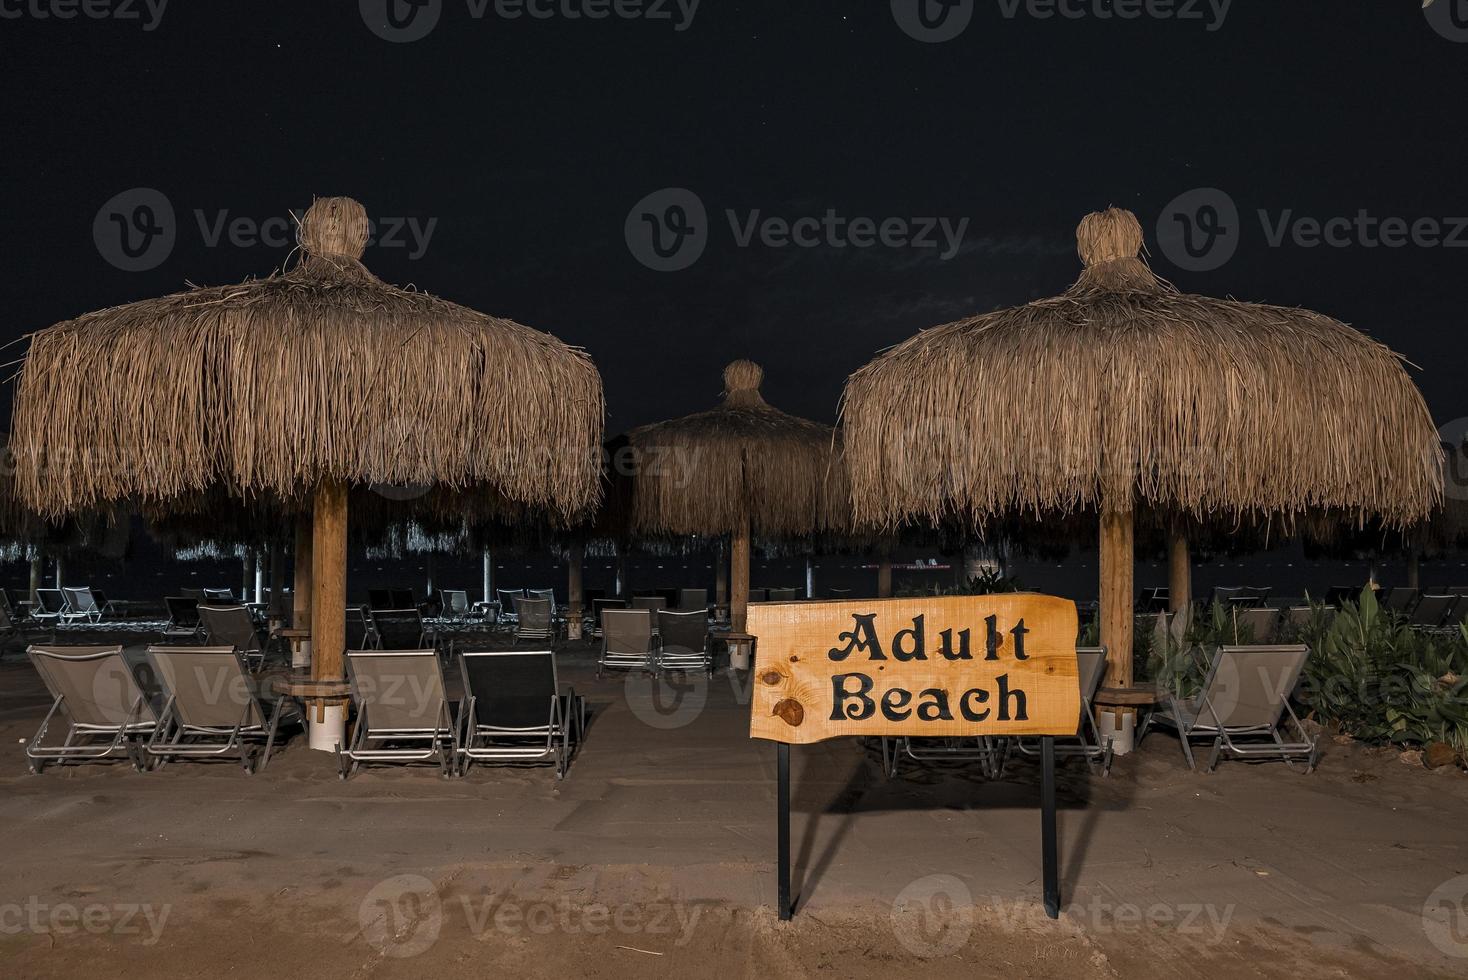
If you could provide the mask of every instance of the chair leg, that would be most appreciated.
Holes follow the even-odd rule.
[[[1178,734],[1184,756],[1187,763],[1191,771],[1196,771],[1196,766],[1192,749],[1187,732],[1180,729]]]
[[[1214,740],[1207,767],[1207,771],[1211,773],[1215,770],[1223,748],[1224,740],[1223,735],[1221,734]]]
[[[258,769],[263,770],[268,764],[272,751],[284,702],[283,698],[277,700],[276,706],[271,718],[263,753]]]

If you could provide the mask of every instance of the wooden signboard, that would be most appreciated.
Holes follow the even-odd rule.
[[[1077,614],[1073,601],[1028,592],[991,595],[751,604],[746,629],[757,638],[750,736],[800,745],[840,736],[880,735],[926,737],[964,736],[1075,735],[1081,711],[1076,656]]]
[[[1076,649],[1078,621],[1073,601],[1028,592],[990,595],[753,604],[749,607],[747,631],[756,639],[750,735],[777,742],[777,907],[780,920],[790,919],[794,908],[790,886],[790,744],[815,742],[841,736],[951,737],[982,736],[1039,736],[1041,745],[1041,834],[1043,903],[1047,915],[1056,919],[1060,905],[1055,778],[1055,735],[1075,735],[1080,722],[1080,698]]]

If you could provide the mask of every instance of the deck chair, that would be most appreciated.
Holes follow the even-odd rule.
[[[713,658],[708,637],[708,624],[706,608],[675,612],[664,610],[658,610],[659,633],[655,661],[658,671],[681,671],[700,670],[712,677],[713,671]]]
[[[348,606],[346,610],[345,629],[346,649],[380,649],[380,643],[368,611],[360,606]]]
[[[453,774],[457,765],[459,720],[453,717],[452,707],[446,696],[442,668],[437,652],[432,649],[345,652],[356,718],[353,739],[347,748],[336,746],[340,778],[345,780],[364,763],[380,762],[397,764],[436,761],[445,779]]]
[[[260,698],[255,681],[247,671],[246,659],[237,646],[220,644],[200,647],[150,646],[146,653],[167,697],[158,725],[144,749],[162,765],[173,759],[237,759],[248,775],[267,766],[280,721],[288,700],[278,698],[272,710]],[[218,608],[243,609],[238,606]]]
[[[1424,630],[1432,630],[1440,628],[1448,622],[1453,609],[1459,602],[1458,596],[1447,594],[1424,594],[1408,618],[1408,624],[1415,629]]]
[[[31,619],[40,624],[53,626],[68,621],[68,609],[62,591],[58,589],[36,589],[37,602],[31,611]]]
[[[200,601],[206,600],[205,590],[196,588],[181,588],[178,593],[187,598],[191,598]]]
[[[591,600],[592,622],[592,638],[598,638],[602,637],[602,611],[608,609],[623,609],[627,608],[625,600],[612,598],[596,598]]]
[[[558,779],[563,778],[573,752],[580,743],[585,723],[585,702],[570,689],[563,692],[558,681],[555,654],[549,650],[480,651],[463,651],[459,660],[466,702],[458,751],[460,775],[474,762],[552,763]]]
[[[1272,592],[1272,587],[1259,587],[1249,586],[1243,588],[1234,601],[1240,606],[1248,608],[1258,608],[1263,607],[1267,604],[1269,597]]]
[[[1306,772],[1312,771],[1317,761],[1317,740],[1307,733],[1287,700],[1296,685],[1308,657],[1307,645],[1222,646],[1208,669],[1199,694],[1186,700],[1170,695],[1165,703],[1149,714],[1137,734],[1138,744],[1153,725],[1163,724],[1176,729],[1189,769],[1196,769],[1191,739],[1210,738],[1213,743],[1207,769],[1212,771],[1223,754],[1240,759],[1280,759],[1292,768],[1295,761],[1305,762]],[[1285,714],[1293,724],[1295,741],[1286,742],[1279,731]]]
[[[1406,616],[1415,606],[1421,594],[1421,589],[1402,587],[1393,587],[1387,593],[1384,604],[1388,608],[1400,615]]]
[[[764,588],[749,588],[748,600],[750,603],[767,601],[769,590]]]
[[[377,609],[371,612],[371,620],[377,639],[378,647],[383,650],[417,650],[425,647],[428,639],[420,611],[415,608]]]
[[[61,590],[67,610],[62,617],[68,621],[84,619],[92,623],[101,620],[102,610],[89,587],[65,587]]]
[[[548,600],[552,605],[553,612],[556,604],[555,589],[526,589],[526,595],[528,598]]]
[[[256,627],[249,610],[243,605],[217,605],[199,604],[196,609],[205,635],[205,643],[211,647],[231,647],[238,651],[253,672],[258,672],[263,666],[265,658],[265,643]]]
[[[1279,610],[1269,607],[1265,608],[1236,608],[1231,611],[1234,627],[1234,639],[1236,644],[1249,643],[1259,645],[1274,643],[1280,618]]]
[[[124,659],[120,645],[70,647],[33,645],[26,651],[53,700],[37,732],[24,746],[30,772],[39,774],[48,762],[87,762],[124,756],[139,770],[144,764],[137,742],[153,734],[157,723],[157,714]],[[68,718],[68,731],[60,745],[43,745],[50,724],[59,712]]]
[[[1104,776],[1109,774],[1113,751],[1112,737],[1103,737],[1095,718],[1094,702],[1105,674],[1105,647],[1084,647],[1077,649],[1078,676],[1081,696],[1081,713],[1073,745],[1070,738],[1063,736],[1056,737],[1056,757],[1084,757],[1091,768]],[[1030,745],[1023,736],[1014,739],[1014,749],[1027,756],[1038,756],[1040,752],[1038,744]]]
[[[831,588],[826,590],[827,598],[834,600],[839,600],[850,599],[852,596],[852,589]]]
[[[203,588],[200,598],[208,603],[220,605],[230,605],[237,604],[232,590],[227,588]]]
[[[553,602],[544,598],[530,598],[516,597],[514,601],[517,623],[514,636],[516,640],[554,640],[556,633],[553,617]]]
[[[168,615],[168,622],[163,632],[165,637],[174,638],[196,638],[201,628],[200,618],[198,610],[198,600],[191,596],[165,596],[165,604]]]
[[[467,618],[470,612],[470,604],[465,590],[444,590],[441,592],[442,602],[441,615],[453,619],[462,620]]]
[[[655,625],[658,611],[668,608],[668,601],[664,596],[641,595],[631,598],[631,609],[646,610],[649,614],[649,622]]]
[[[526,596],[525,590],[521,589],[512,590],[506,589],[497,589],[495,593],[499,596],[500,610],[499,621],[506,623],[514,623],[516,616],[516,607],[515,600]]]
[[[800,590],[793,588],[773,588],[768,590],[768,601],[773,602],[784,602],[797,600],[800,596]]]
[[[678,608],[682,611],[699,610],[707,616],[708,604],[708,589],[698,589],[686,588],[679,590],[678,599]]]
[[[391,590],[380,588],[368,588],[368,605],[372,610],[393,608]]]
[[[597,676],[599,680],[606,669],[651,670],[653,665],[651,614],[647,608],[621,609],[607,608],[602,610],[602,648],[597,667]]]

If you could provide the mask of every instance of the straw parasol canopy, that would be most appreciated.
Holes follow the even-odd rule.
[[[910,517],[978,520],[1013,510],[1061,514],[1092,506],[1102,515],[1102,637],[1112,651],[1113,683],[1129,681],[1132,513],[1139,505],[1206,518],[1234,515],[1292,515],[1325,507],[1402,526],[1423,518],[1441,499],[1441,449],[1430,413],[1395,353],[1342,323],[1311,311],[1187,295],[1155,276],[1142,258],[1142,227],[1129,211],[1114,209],[1086,216],[1076,234],[1084,271],[1064,294],[926,330],[881,355],[848,378],[842,414],[854,517],[888,527]]]
[[[315,611],[312,623],[316,676],[340,676],[348,486],[429,484],[482,489],[514,504],[575,516],[598,498],[604,403],[600,377],[587,355],[542,332],[376,279],[360,262],[370,232],[366,211],[349,197],[315,200],[298,225],[301,260],[286,272],[232,286],[200,288],[91,313],[35,333],[17,385],[13,432],[17,493],[27,506],[49,517],[119,500],[162,505],[218,487],[236,496],[312,501],[304,549],[297,531],[298,582],[307,552]]]
[[[610,494],[626,512],[621,521],[633,536],[732,535],[733,593],[731,602],[736,631],[742,631],[748,588],[748,564],[751,533],[769,536],[801,536],[844,528],[848,522],[843,472],[831,463],[838,449],[832,427],[794,416],[768,405],[760,393],[764,370],[749,360],[736,360],[725,367],[723,401],[713,409],[629,431],[623,460],[613,457],[613,482],[621,484]]]

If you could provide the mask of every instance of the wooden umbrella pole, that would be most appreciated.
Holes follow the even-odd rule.
[[[584,541],[578,538],[570,545],[568,559],[568,606],[566,619],[568,640],[580,640],[582,635],[584,594],[583,589],[583,573],[585,549]]]
[[[1173,524],[1169,536],[1169,608],[1173,613],[1186,612],[1191,608],[1191,568],[1188,538],[1180,522]]]
[[[345,484],[334,480],[323,480],[315,490],[312,520],[312,598],[311,619],[312,641],[312,677],[316,680],[338,680],[344,677],[347,533],[347,496]]]
[[[298,630],[309,630],[311,625],[313,546],[312,518],[309,511],[296,516],[293,556],[294,573],[293,590],[292,627]]]
[[[750,564],[751,532],[749,515],[745,515],[737,521],[731,537],[730,561],[731,567],[730,582],[731,594],[730,603],[732,632],[745,633],[750,582]]]
[[[1103,510],[1100,522],[1100,585],[1099,602],[1100,641],[1106,648],[1107,665],[1106,686],[1129,687],[1132,681],[1134,523],[1132,511],[1115,512]]]
[[[728,616],[729,602],[729,550],[721,536],[716,549],[715,560],[715,600],[717,613],[720,618]]]

